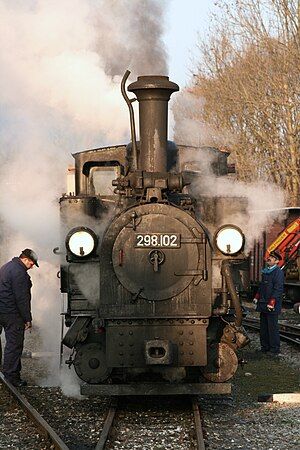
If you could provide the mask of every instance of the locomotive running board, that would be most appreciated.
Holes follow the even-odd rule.
[[[208,395],[212,394],[222,395],[231,394],[231,383],[197,383],[181,384],[159,383],[133,383],[131,384],[111,384],[91,385],[85,384],[81,386],[81,394],[87,396],[124,396],[133,395],[140,396],[151,395],[155,396],[166,395]]]

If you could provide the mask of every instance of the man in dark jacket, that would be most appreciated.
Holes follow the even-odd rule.
[[[21,357],[23,349],[24,339],[24,331],[31,329],[32,325],[31,306],[31,289],[32,283],[27,271],[35,265],[39,268],[37,256],[31,249],[24,249],[19,257],[15,257],[0,268],[0,325],[4,328],[6,340],[4,352],[3,373],[6,379],[16,386],[25,386],[27,383],[20,378],[21,366]]]
[[[269,352],[274,355],[278,355],[280,352],[280,339],[278,323],[278,316],[281,310],[282,295],[284,291],[284,275],[282,271],[277,265],[282,258],[278,252],[271,252],[267,260],[267,267],[262,270],[262,280],[259,285],[258,291],[253,301],[257,306],[256,310],[260,312],[260,334],[261,352]]]

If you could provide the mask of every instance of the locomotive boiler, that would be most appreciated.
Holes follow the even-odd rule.
[[[84,383],[81,387],[82,394],[111,394],[224,393],[229,392],[228,380],[233,376],[238,366],[237,351],[249,342],[242,325],[243,312],[239,296],[243,284],[244,252],[245,238],[241,229],[234,223],[224,222],[224,217],[235,217],[245,206],[243,199],[199,196],[195,199],[188,188],[197,176],[197,171],[178,168],[179,148],[167,139],[168,104],[171,94],[180,89],[165,76],[141,76],[127,88],[136,96],[129,100],[125,85],[130,72],[126,72],[120,88],[129,108],[132,140],[130,144],[85,151],[75,154],[75,191],[63,196],[60,201],[62,229],[66,257],[61,263],[61,291],[67,295],[67,308],[64,319],[68,328],[62,343],[73,350],[68,363]],[[139,141],[137,141],[132,103],[136,99],[139,103]]]

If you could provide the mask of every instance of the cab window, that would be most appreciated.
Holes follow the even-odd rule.
[[[108,196],[113,195],[114,188],[112,185],[112,181],[120,176],[120,166],[103,166],[99,167],[95,167],[91,168],[90,173],[90,178],[89,176],[91,188],[95,195]]]

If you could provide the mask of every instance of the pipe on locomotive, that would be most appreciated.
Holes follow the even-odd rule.
[[[167,140],[168,118],[168,102],[172,93],[179,90],[179,86],[175,83],[171,82],[167,76],[139,76],[136,82],[132,83],[128,86],[128,90],[136,95],[139,105],[140,149],[138,159],[138,169],[149,172],[167,172]]]
[[[127,70],[124,75],[122,79],[121,86],[121,92],[127,104],[129,109],[130,119],[131,132],[132,150],[132,155],[133,153],[131,168],[133,170],[137,170],[138,168],[138,151],[136,139],[135,123],[134,118],[134,113],[132,105],[133,102],[137,100],[136,98],[130,99],[129,98],[126,92],[125,84],[131,72]]]
[[[232,300],[235,310],[235,326],[237,327],[241,327],[243,318],[242,309],[237,292],[236,291],[231,271],[231,262],[228,260],[224,260],[222,263],[221,269],[221,273],[225,278],[226,284]]]

